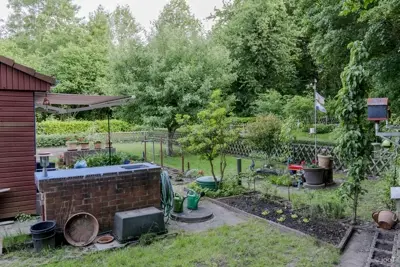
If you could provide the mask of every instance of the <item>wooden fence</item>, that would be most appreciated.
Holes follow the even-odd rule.
[[[270,153],[265,153],[261,151],[255,151],[249,147],[243,139],[229,146],[228,151],[229,154],[246,158],[252,158],[263,154],[263,158],[273,157],[278,158],[284,158],[289,154],[292,160],[299,162],[303,160],[310,163],[314,158],[314,145],[308,144],[294,143],[289,147],[281,145],[276,146]],[[167,133],[164,131],[139,131],[141,132],[119,133],[111,133],[113,142],[141,142],[145,140],[159,140],[162,138],[165,145],[167,140]],[[390,167],[394,157],[394,153],[387,150],[382,150],[377,152],[376,152],[370,157],[369,172],[370,175],[378,176],[383,174]],[[334,171],[344,171],[346,167],[336,154],[333,146],[325,145],[317,145],[317,153],[320,153],[324,149],[331,155],[333,156],[334,162]],[[177,132],[175,135],[174,146],[179,146],[177,139],[181,136]],[[106,134],[103,135],[104,139],[106,138]]]

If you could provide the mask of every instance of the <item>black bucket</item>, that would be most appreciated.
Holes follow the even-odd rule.
[[[55,232],[56,224],[54,221],[43,221],[45,222],[40,222],[35,224],[30,227],[30,231],[32,235],[32,238],[34,246],[36,252],[40,252],[43,249],[54,249],[55,247],[55,238],[56,230]]]

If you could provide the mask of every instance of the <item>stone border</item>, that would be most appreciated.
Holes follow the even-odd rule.
[[[336,246],[325,241],[319,239],[315,237],[300,231],[277,223],[260,217],[249,213],[234,207],[220,201],[221,200],[232,199],[238,196],[232,196],[230,197],[226,197],[217,199],[213,199],[205,196],[205,199],[213,203],[225,208],[229,210],[240,214],[245,217],[250,218],[256,219],[256,220],[269,223],[269,224],[278,228],[283,232],[291,232],[297,235],[306,237],[310,237],[317,240],[323,244],[333,246],[340,250],[341,254],[345,248],[353,233],[354,227],[352,226],[349,227],[346,232],[340,243]]]

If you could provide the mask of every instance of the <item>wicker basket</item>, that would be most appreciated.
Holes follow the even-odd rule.
[[[96,218],[92,214],[83,212],[72,215],[69,219],[68,219],[64,227],[64,234],[66,241],[70,244],[74,246],[80,247],[88,245],[93,242],[96,238],[98,234],[99,230],[99,224]]]

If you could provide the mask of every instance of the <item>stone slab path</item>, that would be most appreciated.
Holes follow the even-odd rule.
[[[347,245],[345,250],[341,258],[341,261],[339,267],[364,267],[368,259],[372,242],[373,240],[374,232],[364,231],[355,230],[351,239]]]

